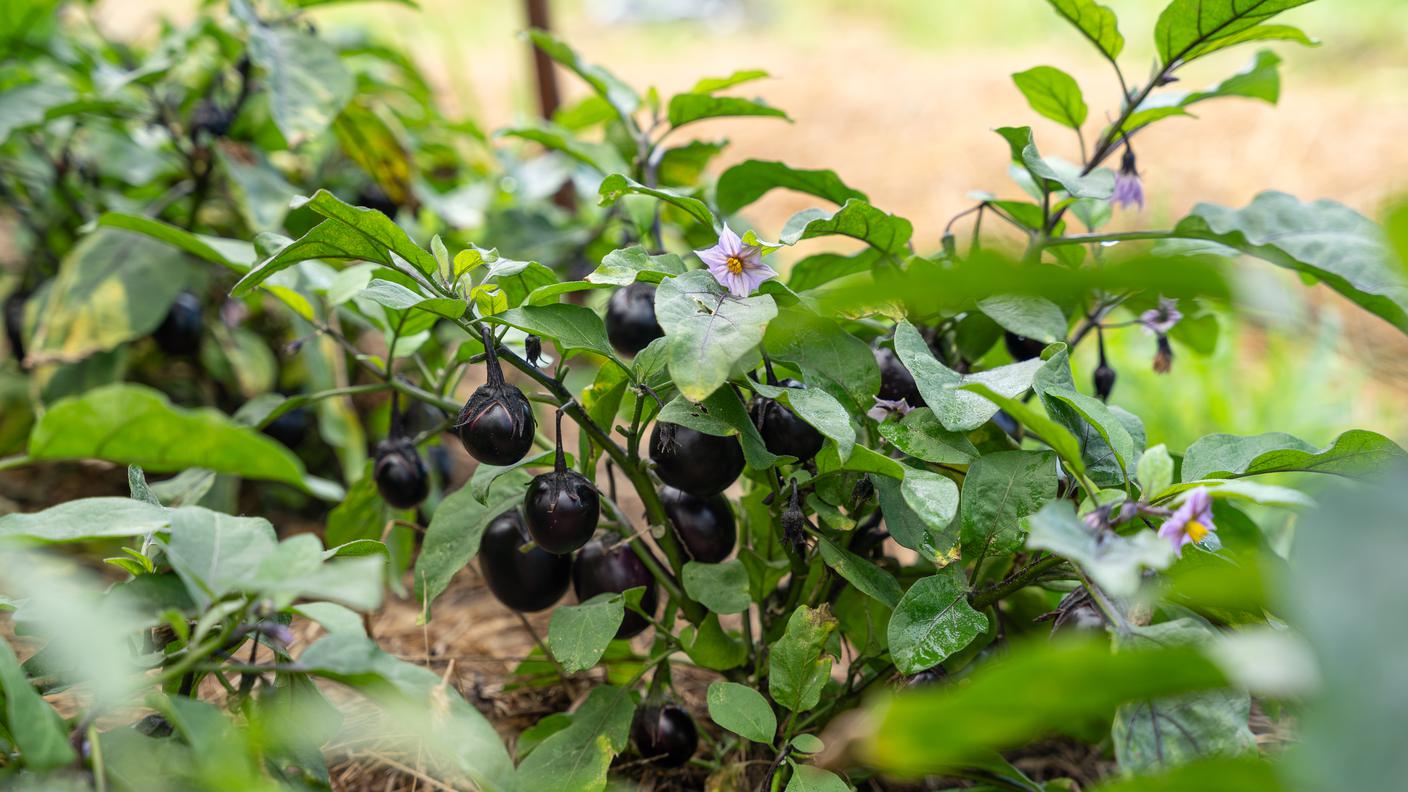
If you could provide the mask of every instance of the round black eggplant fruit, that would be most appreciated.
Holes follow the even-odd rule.
[[[617,290],[610,299],[605,316],[605,324],[609,341],[617,351],[626,355],[635,355],[648,346],[651,341],[664,335],[664,331],[657,322],[654,309],[655,286],[647,283],[636,282]]]
[[[676,488],[665,485],[659,493],[673,528],[693,560],[704,563],[717,563],[726,559],[734,549],[737,539],[737,531],[735,517],[727,500],[721,495],[698,497]]]
[[[376,449],[373,476],[379,492],[389,505],[399,509],[413,508],[425,499],[429,491],[430,480],[428,467],[408,437],[392,437],[379,443]]]
[[[1008,352],[1015,361],[1023,361],[1038,358],[1047,345],[1047,344],[1038,340],[1019,335],[1010,331],[1004,331],[1004,343]]]
[[[169,356],[192,356],[199,350],[204,324],[201,304],[198,297],[190,292],[181,292],[174,300],[166,316],[154,332],[153,337],[161,349]]]
[[[683,766],[696,752],[699,740],[697,728],[691,716],[681,708],[669,704],[661,706],[647,705],[638,710],[632,725],[632,739],[643,758],[658,767],[673,768]]]
[[[532,406],[520,389],[504,380],[491,333],[487,326],[481,330],[486,354],[487,382],[474,392],[461,410],[454,429],[468,453],[482,463],[500,466],[512,465],[522,459],[531,448],[536,426]]]
[[[291,409],[281,414],[262,429],[263,433],[290,448],[296,448],[305,440],[312,426],[312,419],[310,411],[305,406],[299,406]]]
[[[761,436],[768,451],[777,455],[786,455],[794,457],[800,462],[805,462],[815,456],[822,448],[825,439],[815,428],[795,415],[790,409],[775,399],[758,396],[750,404],[750,415]],[[802,385],[792,379],[782,382],[781,387],[798,388]]]
[[[572,560],[570,555],[554,555],[537,546],[523,551],[530,538],[519,510],[513,509],[494,519],[486,528],[482,538],[479,552],[481,571],[491,592],[501,603],[514,610],[522,612],[537,612],[552,606],[561,598],[571,584]]]
[[[540,548],[552,554],[566,555],[580,548],[590,540],[596,529],[600,514],[600,497],[596,489],[585,476],[566,467],[562,443],[562,411],[557,412],[557,438],[555,470],[536,476],[529,484],[524,501],[524,513],[529,533]]]
[[[888,401],[897,401],[904,400],[911,407],[925,406],[925,402],[912,375],[900,360],[896,353],[887,347],[877,347],[873,352],[880,371],[881,379],[881,386],[878,394],[879,398]]]
[[[573,565],[572,578],[574,591],[579,602],[584,602],[602,593],[620,593],[632,588],[644,586],[645,590],[640,603],[641,610],[654,614],[658,604],[656,582],[644,564],[631,548],[625,544],[617,544],[609,550],[599,538],[588,543],[579,551]],[[615,637],[628,638],[641,634],[650,623],[638,613],[628,609]]]
[[[660,479],[668,485],[700,497],[706,497],[720,493],[737,479],[745,465],[743,451],[736,438],[710,435],[676,424],[657,420],[650,437],[650,455]]]

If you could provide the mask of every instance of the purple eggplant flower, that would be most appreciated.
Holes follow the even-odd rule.
[[[907,415],[912,409],[905,399],[893,400],[888,400],[877,397],[874,406],[867,412],[867,416],[878,422],[884,421],[892,412],[901,416]]]
[[[1160,297],[1158,307],[1141,312],[1138,322],[1150,333],[1161,336],[1166,334],[1184,317],[1177,308],[1177,299],[1172,298]]]
[[[1181,557],[1183,547],[1188,544],[1201,542],[1216,531],[1212,516],[1212,498],[1206,487],[1199,487],[1190,491],[1174,514],[1159,528],[1158,535],[1169,540],[1173,546],[1175,553]]]
[[[746,298],[766,280],[776,277],[777,273],[761,261],[762,253],[760,247],[744,244],[739,236],[725,225],[715,246],[695,252],[706,265],[711,275],[736,298]]]
[[[1141,211],[1144,207],[1145,202],[1142,184],[1138,171],[1134,153],[1127,144],[1120,169],[1116,175],[1113,193],[1110,199],[1112,205],[1124,209],[1136,204]]]

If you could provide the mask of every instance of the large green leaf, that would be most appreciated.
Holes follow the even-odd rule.
[[[906,674],[914,674],[933,667],[967,646],[988,628],[988,618],[972,608],[967,599],[968,589],[962,568],[958,565],[950,565],[933,575],[921,578],[912,585],[897,605],[888,625],[888,643],[897,669]]]
[[[1142,530],[1129,536],[1122,536],[1111,533],[1099,534],[1076,516],[1073,504],[1064,500],[1050,502],[1037,512],[1025,518],[1022,523],[1028,534],[1026,544],[1027,548],[1048,550],[1076,563],[1106,592],[1115,597],[1130,597],[1139,590],[1142,568],[1160,570],[1168,567],[1174,560],[1174,552],[1169,542],[1149,530]]]
[[[713,118],[753,116],[774,117],[790,120],[784,111],[770,106],[761,100],[752,100],[740,97],[722,96],[700,93],[686,93],[673,96],[668,103],[667,118],[672,127],[680,127],[695,121]]]
[[[1247,40],[1248,32],[1279,13],[1308,3],[1313,0],[1173,0],[1161,13],[1155,27],[1154,34],[1157,51],[1164,65],[1190,60],[1219,48],[1230,38],[1237,37],[1237,41]]]
[[[1139,773],[1216,756],[1255,755],[1256,741],[1248,725],[1251,705],[1250,696],[1244,691],[1220,689],[1164,698],[1154,698],[1127,703],[1116,711],[1111,736],[1117,761],[1124,772]],[[1134,628],[1133,632],[1118,639],[1121,649],[1187,644],[1204,646],[1216,639],[1216,631],[1193,618],[1182,619]]]
[[[253,245],[247,241],[223,238],[193,233],[174,225],[145,216],[118,212],[105,212],[94,221],[97,226],[122,229],[146,235],[198,257],[239,273],[247,271],[256,261],[256,253]]]
[[[1089,112],[1079,85],[1069,74],[1057,68],[1048,66],[1039,66],[1012,75],[1015,83],[1033,109],[1041,115],[1073,129],[1079,129],[1084,123]]]
[[[825,537],[818,537],[818,548],[825,563],[859,591],[893,609],[904,595],[900,584],[890,573],[873,562],[848,551]]]
[[[535,28],[526,33],[538,49],[579,76],[626,121],[640,105],[640,98],[631,87],[603,68],[586,62],[569,46],[549,32]]]
[[[952,465],[968,465],[980,454],[965,433],[949,431],[940,424],[932,410],[926,407],[912,410],[898,422],[888,422],[880,424],[879,431],[882,437],[906,454],[928,462]]]
[[[1274,765],[1265,759],[1248,757],[1217,757],[1184,765],[1175,766],[1164,773],[1156,774],[1116,777],[1094,788],[1092,792],[1247,792],[1252,789],[1261,792],[1286,792]]]
[[[204,608],[231,592],[249,589],[247,583],[254,580],[261,565],[274,550],[277,540],[273,527],[267,520],[255,517],[236,517],[197,507],[184,507],[171,512],[171,535],[167,545],[166,554],[173,568],[181,578],[194,601]]]
[[[718,725],[753,742],[770,744],[776,734],[777,722],[771,707],[761,693],[748,686],[732,682],[719,681],[711,684],[707,692],[707,705],[710,716]]]
[[[1129,468],[1137,459],[1137,455],[1141,450],[1132,434],[1114,410],[1095,398],[1068,388],[1047,388],[1042,391],[1042,400],[1052,415],[1072,429],[1081,440],[1083,460],[1089,470],[1106,470],[1112,460],[1117,470],[1117,481],[1122,482],[1129,478]],[[1063,404],[1062,414],[1068,409],[1074,416],[1068,414],[1058,417],[1053,403]],[[1100,443],[1090,436],[1092,430],[1099,437]]]
[[[337,484],[310,477],[297,457],[281,444],[210,408],[190,409],[176,407],[160,392],[140,385],[113,384],[55,403],[34,426],[29,441],[29,455],[38,460],[98,459],[139,466],[150,472],[178,472],[187,468],[201,467],[230,475],[288,483],[320,497],[338,499],[343,494]]]
[[[1251,64],[1242,71],[1207,89],[1186,93],[1177,92],[1152,95],[1127,117],[1121,127],[1125,135],[1131,135],[1139,129],[1164,118],[1189,115],[1187,108],[1197,103],[1217,98],[1238,97],[1256,99],[1274,104],[1279,100],[1280,91],[1279,56],[1268,50],[1258,52]]]
[[[41,697],[25,674],[17,658],[7,642],[0,639],[0,689],[4,702],[4,721],[9,734],[19,749],[21,759],[27,768],[41,772],[74,762],[75,754],[69,743],[64,721]]]
[[[1053,158],[1044,158],[1036,147],[1032,131],[1029,127],[1004,127],[996,130],[1009,144],[1013,161],[1022,166],[1045,191],[1063,190],[1074,197],[1104,199],[1113,194],[1114,176],[1108,169],[1099,169],[1089,174],[1083,174],[1080,166]]]
[[[602,205],[607,205],[617,202],[624,194],[636,194],[647,195],[676,206],[700,223],[711,228],[717,228],[718,224],[712,212],[704,202],[696,198],[675,191],[662,188],[654,188],[643,185],[622,174],[613,174],[603,179],[599,189]]]
[[[17,513],[0,516],[0,540],[27,543],[62,543],[148,535],[166,529],[170,522],[169,511],[159,506],[131,498],[98,497],[68,501],[34,513]]]
[[[186,285],[188,274],[180,251],[146,236],[101,228],[78,243],[64,258],[48,292],[27,352],[32,361],[72,362],[150,333],[161,323],[174,299]]]
[[[871,408],[880,385],[879,369],[872,352],[866,343],[848,332],[835,321],[795,307],[780,309],[775,319],[769,323],[764,339],[766,349],[773,360],[785,362],[800,370],[807,385],[824,389],[839,401],[850,413],[859,414]]]
[[[483,533],[489,522],[521,501],[529,478],[521,472],[497,477],[485,502],[478,501],[471,487],[465,486],[445,497],[437,507],[427,528],[414,569],[414,597],[417,602],[423,603],[422,621],[429,621],[431,602],[447,588],[453,576],[477,554]]]
[[[684,396],[692,401],[702,401],[727,380],[734,365],[755,351],[762,339],[768,322],[776,315],[777,309],[772,297],[765,295],[739,299],[730,296],[706,270],[695,270],[663,281],[657,289],[655,301],[656,318],[666,334],[669,354],[668,367],[676,385]]]
[[[747,573],[742,562],[736,559],[717,563],[687,562],[682,569],[681,580],[687,594],[714,613],[727,614],[744,612],[751,604]]]
[[[797,169],[780,162],[757,160],[748,160],[729,168],[719,177],[715,190],[715,199],[720,212],[730,216],[774,189],[786,189],[813,195],[841,206],[851,199],[867,201],[866,195],[846,185],[834,171],[822,169],[813,170]]]
[[[679,255],[669,253],[652,255],[639,245],[613,251],[605,255],[596,270],[586,276],[586,280],[594,284],[625,286],[638,281],[657,283],[669,276],[680,275],[687,270]]]
[[[885,515],[886,525],[893,539],[900,545],[916,552],[925,560],[938,564],[945,558],[953,543],[947,541],[944,535],[947,525],[937,520],[924,518],[910,504],[902,487],[902,480],[883,474],[872,477],[881,509]],[[894,465],[902,475],[907,475],[915,469],[899,464]],[[862,445],[852,457],[852,462],[864,458]],[[957,487],[948,482],[953,487],[952,496],[955,507],[958,497]]]
[[[1003,555],[1014,552],[1022,547],[1024,536],[1020,521],[1056,497],[1058,481],[1055,454],[1042,451],[1008,451],[987,454],[974,461],[963,481],[961,500],[963,554],[965,558],[975,558],[987,554]]]
[[[1124,39],[1118,29],[1118,21],[1114,11],[1091,0],[1049,0],[1053,8],[1073,25],[1111,61],[1118,57],[1124,47]]]
[[[998,295],[978,301],[978,309],[1004,329],[1023,336],[1047,343],[1064,341],[1068,322],[1060,307],[1045,298],[1029,295]]]
[[[787,623],[784,634],[773,644],[769,656],[768,684],[773,701],[794,712],[804,712],[816,706],[825,683],[829,680],[832,658],[825,650],[826,643],[838,624],[824,608],[818,611],[802,605],[793,612]]]
[[[631,694],[627,689],[609,686],[597,686],[592,689],[583,705],[573,714],[570,725],[545,739],[521,764],[516,775],[519,789],[540,792],[600,792],[607,785],[607,772],[613,757],[625,749],[635,707]]]
[[[624,597],[618,593],[604,593],[576,606],[561,606],[554,609],[549,625],[547,644],[553,655],[567,673],[572,674],[591,668],[600,660],[608,645],[615,637],[625,614]]]
[[[978,394],[958,388],[965,385],[980,384],[1007,398],[1015,397],[1031,387],[1033,378],[1046,362],[1037,358],[967,375],[953,371],[937,360],[917,329],[907,321],[900,321],[895,330],[895,349],[901,361],[914,377],[921,394],[941,425],[949,431],[965,432],[974,430],[992,418],[999,409],[998,405]]]
[[[791,246],[800,241],[826,236],[844,236],[859,240],[881,252],[896,255],[906,253],[914,228],[908,220],[882,211],[859,198],[850,198],[837,210],[830,212],[820,209],[809,209],[796,213],[786,222],[780,236],[780,242]]]
[[[601,355],[624,369],[625,365],[617,360],[607,337],[605,327],[601,318],[597,313],[583,306],[563,303],[556,303],[540,306],[528,305],[512,309],[490,317],[491,322],[506,324],[553,341],[564,356],[576,350],[586,350]]]
[[[1111,653],[1106,640],[1052,641],[1043,640],[1014,646],[1001,660],[979,667],[959,685],[936,686],[904,693],[872,706],[873,726],[858,748],[862,759],[871,767],[908,776],[938,773],[951,766],[979,759],[991,750],[1011,748],[1052,731],[1110,716],[1124,702],[1223,687],[1226,677],[1196,647],[1176,646]]]
[[[1402,448],[1384,436],[1365,430],[1351,430],[1340,435],[1326,448],[1318,449],[1302,440],[1284,433],[1270,433],[1245,437],[1223,434],[1208,435],[1189,445],[1181,470],[1183,482],[1207,479],[1229,478],[1287,471],[1317,472],[1356,478],[1380,477],[1397,469],[1408,456]]]
[[[326,41],[293,25],[274,28],[255,23],[251,26],[249,43],[251,60],[265,72],[269,87],[270,109],[275,123],[291,147],[323,134],[351,98],[355,89],[353,77],[342,63],[337,53]]]

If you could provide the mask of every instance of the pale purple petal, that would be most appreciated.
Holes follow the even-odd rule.
[[[722,251],[718,245],[717,246],[695,251],[696,255],[707,265],[711,267],[718,266],[724,266],[729,254]]]
[[[725,224],[720,234],[719,241],[717,247],[727,255],[740,256],[745,248],[740,237]]]
[[[1136,205],[1142,210],[1145,204],[1141,180],[1137,173],[1127,173],[1122,171],[1116,175],[1113,194],[1110,199],[1111,205],[1124,209]]]

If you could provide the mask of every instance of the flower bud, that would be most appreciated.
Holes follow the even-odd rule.
[[[1093,376],[1094,387],[1097,395],[1102,401],[1108,401],[1113,389],[1117,376],[1115,370],[1105,363],[1101,363],[1096,369]]]

